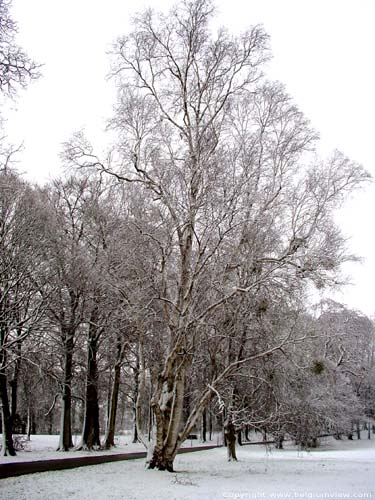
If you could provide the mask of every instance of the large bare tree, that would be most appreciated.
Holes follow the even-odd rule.
[[[244,294],[255,294],[254,312],[267,305],[267,296],[280,289],[298,290],[308,278],[320,287],[336,281],[340,264],[347,258],[343,250],[343,239],[332,221],[332,212],[344,195],[367,178],[366,171],[337,152],[326,162],[317,161],[313,153],[317,135],[279,83],[267,82],[263,75],[264,64],[269,58],[268,37],[261,26],[254,26],[236,38],[221,28],[215,34],[210,25],[214,12],[213,4],[206,0],[182,0],[167,16],[148,10],[134,18],[134,32],[117,40],[114,49],[113,75],[119,87],[119,98],[111,126],[119,135],[118,147],[106,161],[100,161],[82,136],[76,135],[66,146],[65,154],[71,164],[82,167],[94,167],[132,185],[143,203],[143,218],[154,223],[138,228],[151,242],[159,254],[153,282],[156,292],[149,306],[157,318],[151,329],[145,331],[140,348],[140,371],[149,374],[153,388],[152,405],[155,421],[155,434],[149,457],[149,467],[172,471],[176,453],[221,385],[246,363],[269,355],[293,340],[289,334],[264,347],[249,351],[243,348],[240,357],[229,356],[226,363],[195,396],[190,413],[183,423],[183,411],[187,372],[204,346],[203,335],[215,331],[215,321],[225,305],[237,300]],[[158,347],[158,360],[148,367],[143,351],[151,340]],[[146,443],[139,419],[138,428],[140,439]]]

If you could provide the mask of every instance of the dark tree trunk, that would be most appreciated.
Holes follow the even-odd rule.
[[[213,420],[212,413],[213,412],[209,411],[209,440],[212,441],[213,435]]]
[[[109,449],[115,445],[114,439],[115,437],[115,429],[117,410],[119,392],[120,380],[121,361],[117,361],[115,365],[114,370],[114,377],[112,389],[110,399],[109,412],[107,428],[104,445],[105,449]]]
[[[202,432],[201,436],[202,442],[206,442],[207,440],[207,412],[205,408],[202,414]]]
[[[58,450],[63,451],[67,451],[73,447],[71,423],[71,409],[72,405],[71,388],[72,377],[73,357],[74,338],[72,333],[68,331],[65,334],[64,340],[65,348],[65,353],[64,374],[62,394],[61,420],[60,433],[60,440]]]
[[[276,449],[283,449],[284,434],[278,434],[275,439],[275,445]]]
[[[245,439],[246,441],[250,441],[249,434],[249,427],[247,424],[245,427]]]
[[[239,429],[237,432],[237,439],[239,446],[242,446],[242,429]]]
[[[235,427],[232,421],[228,419],[224,422],[224,435],[227,448],[228,458],[229,462],[230,461],[232,460],[237,461],[236,452],[236,432]]]
[[[136,365],[134,370],[133,371],[133,409],[133,437],[132,442],[137,444],[138,440],[137,417],[137,402],[139,390],[139,375],[140,367],[139,362],[139,358],[137,355]]]
[[[98,312],[95,308],[91,316],[91,321],[89,329],[88,350],[87,372],[86,383],[86,392],[85,411],[83,433],[80,448],[88,449],[90,450],[96,446],[100,447],[99,409],[98,394],[98,371],[97,362],[98,340],[98,329],[96,325],[98,318]]]
[[[359,439],[361,439],[360,424],[358,420],[356,423],[356,427],[357,439],[361,440]]]
[[[12,432],[12,418],[10,412],[9,402],[7,390],[7,381],[5,371],[5,369],[1,368],[0,373],[0,398],[2,410],[2,456],[8,455],[15,456],[16,454],[13,443]],[[0,367],[4,362],[3,356],[0,356]]]
[[[152,457],[148,465],[148,468],[153,469],[157,469],[163,471],[174,472],[173,465],[174,460],[175,456],[168,456],[164,450],[158,450],[155,448],[153,452]]]
[[[5,369],[6,363],[6,352],[4,348],[2,348],[5,342],[6,334],[4,328],[0,324],[0,398],[1,406],[2,428],[2,455],[4,456],[8,455],[15,456],[16,454],[13,443],[12,432],[12,415],[11,417],[9,402],[7,388],[7,378]]]

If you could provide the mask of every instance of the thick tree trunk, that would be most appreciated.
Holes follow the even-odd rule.
[[[181,364],[174,376],[165,381],[159,380],[157,392],[158,401],[153,400],[153,407],[155,415],[156,429],[156,443],[147,467],[173,472],[173,462],[179,448],[182,443],[180,439],[179,434],[184,409],[185,369]]]
[[[157,469],[161,471],[165,471],[172,472],[174,471],[173,466],[174,459],[175,457],[175,453],[169,454],[165,448],[159,449],[155,448],[153,452],[152,457],[149,463],[149,469]]]
[[[64,374],[62,396],[61,414],[60,437],[58,449],[60,451],[67,451],[73,447],[71,423],[71,404],[72,400],[71,395],[72,368],[73,364],[73,354],[74,340],[73,335],[69,332],[67,332],[65,338],[65,353]]]
[[[98,329],[96,325],[98,313],[95,309],[91,316],[91,323],[89,328],[88,351],[86,386],[86,394],[85,409],[84,424],[81,444],[79,448],[87,449],[91,450],[95,446],[100,447],[99,411],[98,394],[98,372],[97,361],[98,339]]]
[[[10,410],[7,387],[7,377],[5,369],[6,363],[6,350],[1,346],[4,346],[6,335],[5,328],[0,325],[0,399],[1,405],[2,427],[2,455],[4,456],[8,455],[15,456],[16,454],[13,443],[12,432],[12,418]]]
[[[0,371],[0,398],[2,410],[2,455],[4,456],[8,455],[15,456],[16,454],[13,443],[12,432],[12,419],[10,411],[8,395],[7,390],[7,380],[6,376],[5,369],[1,368]],[[4,366],[4,360],[0,358],[0,366]]]
[[[107,426],[106,434],[104,444],[104,449],[109,449],[115,446],[114,437],[115,439],[115,428],[117,411],[119,391],[120,383],[120,378],[121,362],[122,361],[118,360],[115,365],[114,370],[114,377],[110,400],[108,421]]]

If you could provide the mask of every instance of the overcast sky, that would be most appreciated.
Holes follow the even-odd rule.
[[[219,23],[237,32],[252,24],[263,23],[270,36],[274,58],[269,68],[269,75],[285,83],[287,89],[321,135],[321,150],[324,155],[334,148],[340,149],[354,160],[360,162],[375,176],[374,152],[375,86],[374,52],[375,48],[375,1],[369,0],[217,0]],[[44,64],[43,77],[21,94],[8,113],[7,131],[11,140],[17,143],[24,142],[25,149],[18,167],[31,179],[41,182],[60,174],[59,153],[63,142],[76,130],[85,128],[89,137],[95,137],[99,143],[106,119],[110,116],[115,93],[112,84],[105,79],[109,67],[107,52],[116,36],[127,32],[130,28],[129,20],[132,13],[145,6],[164,9],[175,2],[168,0],[63,0],[13,0],[13,14],[19,25],[19,41],[33,58]],[[370,314],[375,312],[374,286],[375,278],[375,185],[354,197],[338,215],[338,220],[345,234],[351,237],[349,244],[350,250],[363,257],[365,263],[345,266],[345,271],[351,274],[354,285],[346,288],[336,299]]]

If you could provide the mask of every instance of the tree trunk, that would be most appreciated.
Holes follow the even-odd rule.
[[[153,414],[152,410],[151,401],[149,401],[148,408],[148,441],[150,442],[152,438],[153,420]]]
[[[7,390],[7,382],[5,370],[4,368],[0,368],[0,398],[2,410],[2,455],[4,456],[8,455],[15,456],[16,454],[13,443],[12,432],[12,418],[10,412],[9,402]],[[0,366],[5,366],[4,359],[0,359]],[[0,357],[0,358],[4,358],[4,355]]]
[[[358,420],[356,423],[356,427],[357,439],[361,440],[359,439],[361,439],[360,424]]]
[[[33,433],[33,429],[35,432],[34,425],[34,421],[32,409],[29,403],[27,410],[27,426],[26,430],[27,436],[27,441],[30,441],[31,434]]]
[[[236,432],[235,427],[232,421],[229,418],[225,420],[224,425],[224,433],[226,445],[227,447],[228,461],[233,461],[231,460],[237,461],[236,452]]]
[[[121,361],[119,360],[115,363],[114,372],[114,377],[110,400],[109,412],[108,421],[105,439],[104,446],[105,450],[115,446],[114,437],[115,439],[115,429],[117,410],[119,392],[120,382]]]
[[[157,469],[163,471],[174,472],[173,465],[175,454],[168,454],[165,448],[159,449],[155,448],[153,452],[152,457],[149,463],[149,469]]]
[[[18,379],[20,371],[21,365],[21,343],[19,340],[16,345],[16,355],[17,357],[14,364],[13,378],[10,382],[11,394],[11,408],[12,428],[12,432],[16,432],[15,426],[16,424],[17,407],[18,385]],[[22,333],[18,332],[18,337]]]
[[[137,356],[136,365],[133,371],[133,375],[134,379],[133,384],[133,421],[133,436],[132,443],[138,443],[138,436],[137,413],[137,407],[139,392],[139,381],[140,369],[139,356]],[[141,408],[138,409],[141,411]]]
[[[201,438],[204,443],[208,440],[206,439],[207,435],[207,412],[206,408],[203,412],[202,417],[202,429]]]
[[[275,445],[276,449],[283,449],[283,447],[284,435],[280,433],[279,435],[278,433],[275,439]]]
[[[73,362],[73,356],[74,338],[72,332],[67,332],[65,336],[65,356],[64,373],[63,386],[62,399],[61,416],[60,437],[58,449],[60,451],[67,451],[73,447],[71,423],[71,404],[72,400],[71,395],[72,368]]]
[[[263,442],[266,442],[267,440],[267,431],[264,429],[262,429],[262,438]]]
[[[247,442],[250,441],[249,434],[249,427],[247,424],[245,427],[245,439]]]
[[[156,429],[156,441],[148,467],[152,469],[166,470],[173,473],[173,463],[181,442],[179,438],[179,433],[184,407],[185,377],[185,366],[179,365],[177,372],[166,381],[159,380],[156,392],[157,401],[153,397],[153,407],[155,415]]]
[[[239,446],[242,446],[242,429],[239,429],[237,432],[237,439]]]
[[[6,335],[5,329],[0,324],[0,399],[1,405],[2,427],[2,455],[4,456],[8,455],[15,456],[16,454],[13,443],[12,432],[12,415],[11,417],[9,402],[7,388],[7,379],[5,367],[6,365],[6,352],[4,346]]]
[[[213,412],[209,411],[209,440],[212,441],[213,435],[213,422],[212,413]]]
[[[97,361],[98,339],[98,329],[96,325],[98,315],[94,310],[91,316],[91,321],[89,329],[88,354],[86,386],[86,392],[85,411],[84,424],[81,444],[79,448],[91,450],[95,446],[100,447],[99,411],[98,394],[98,372]]]

